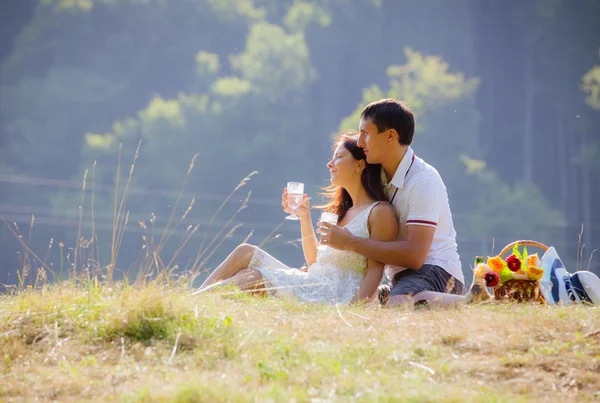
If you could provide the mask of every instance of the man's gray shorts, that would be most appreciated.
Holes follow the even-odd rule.
[[[396,274],[392,280],[389,286],[379,286],[379,300],[384,305],[389,297],[397,295],[415,295],[423,291],[430,291],[460,295],[464,294],[464,284],[452,276],[442,268],[438,266],[425,264],[418,270],[406,269]]]

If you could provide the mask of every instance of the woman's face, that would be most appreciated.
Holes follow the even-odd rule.
[[[346,187],[353,184],[357,181],[360,181],[361,174],[365,164],[363,160],[356,160],[351,153],[343,144],[339,144],[335,150],[332,158],[327,165],[330,171],[330,180],[332,184],[342,187]]]

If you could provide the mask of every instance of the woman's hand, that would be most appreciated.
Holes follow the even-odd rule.
[[[287,188],[285,188],[282,197],[282,206],[285,213],[292,214],[292,213],[296,215],[301,219],[310,218],[311,211],[310,210],[310,205],[308,196],[304,193],[302,202],[300,206],[294,210],[291,209],[288,204],[288,199]]]

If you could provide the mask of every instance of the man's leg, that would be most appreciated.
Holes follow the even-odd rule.
[[[450,306],[463,303],[465,299],[463,295],[464,289],[464,285],[446,272],[445,270],[438,266],[424,265],[419,271],[409,270],[405,270],[397,275],[396,281],[391,289],[387,306],[410,305],[417,303],[424,302],[431,306]]]
[[[465,297],[462,295],[458,295],[446,293],[442,293],[430,291],[424,291],[415,295],[414,298],[415,301],[427,301],[429,306],[448,306],[457,305],[461,304],[465,302]]]
[[[398,295],[394,295],[390,297],[386,305],[384,306],[389,307],[397,307],[401,306],[406,307],[410,307],[414,306],[415,302],[415,301],[414,297],[410,294],[400,294]]]

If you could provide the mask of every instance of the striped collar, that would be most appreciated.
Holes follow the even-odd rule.
[[[405,155],[399,165],[394,175],[389,183],[385,174],[382,169],[382,179],[384,186],[394,185],[398,189],[404,189],[405,180],[413,165],[416,157],[412,148],[409,146]]]

